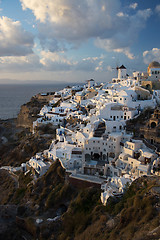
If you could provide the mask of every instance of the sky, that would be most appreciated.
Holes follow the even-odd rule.
[[[41,83],[51,82],[55,83],[64,82],[84,82],[88,79],[92,78],[99,82],[107,82],[117,75],[116,70],[116,66],[125,65],[129,74],[133,71],[146,71],[148,64],[152,61],[160,61],[160,0],[139,0],[137,1],[127,0],[37,0],[0,0],[0,83]]]

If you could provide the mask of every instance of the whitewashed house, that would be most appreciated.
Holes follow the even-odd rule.
[[[27,168],[30,168],[34,170],[35,174],[38,174],[36,175],[41,176],[46,173],[50,166],[49,162],[45,162],[42,160],[38,158],[34,157],[32,157],[27,163]]]
[[[98,113],[96,114],[98,115],[102,118],[106,120],[112,121],[116,121],[127,120],[131,119],[137,114],[137,110],[135,108],[127,107],[127,106],[114,103],[106,103],[104,107],[100,109]]]
[[[151,167],[153,160],[157,158],[157,156],[154,152],[154,151],[145,146],[145,144],[140,140],[133,140],[125,142],[122,152],[119,156],[115,163],[115,164],[117,168],[121,169],[122,173],[129,173],[132,175],[138,176],[139,177],[143,175],[147,175],[151,173]]]
[[[108,178],[107,183],[102,184],[101,187],[102,192],[101,193],[101,201],[103,205],[106,205],[109,198],[110,197],[121,197],[124,192],[126,188],[126,186],[130,185],[132,183],[133,179],[132,179],[127,176],[123,176],[125,177],[112,177]]]

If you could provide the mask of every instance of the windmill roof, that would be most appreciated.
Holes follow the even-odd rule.
[[[122,65],[118,68],[121,69],[125,69],[127,68],[123,65]]]

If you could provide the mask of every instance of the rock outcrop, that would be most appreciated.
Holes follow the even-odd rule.
[[[19,127],[30,128],[28,129],[32,130],[32,126],[34,121],[38,118],[38,113],[39,115],[40,110],[44,105],[48,103],[49,99],[48,100],[48,96],[41,98],[38,97],[38,95],[36,96],[31,98],[30,102],[21,106],[21,109],[19,115],[18,113],[17,122],[17,126]]]

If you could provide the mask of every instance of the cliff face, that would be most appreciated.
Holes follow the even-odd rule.
[[[34,121],[38,118],[38,113],[39,115],[40,110],[44,105],[48,103],[48,99],[47,97],[45,98],[43,97],[42,99],[37,97],[32,97],[30,101],[26,104],[22,105],[21,108],[19,115],[18,113],[17,122],[17,126],[20,127],[29,128],[31,131],[33,122]]]

